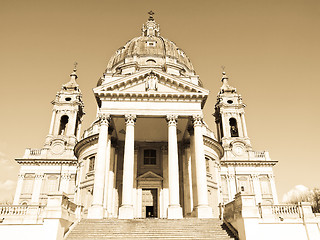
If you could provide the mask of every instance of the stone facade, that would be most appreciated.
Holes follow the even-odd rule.
[[[48,135],[42,149],[27,149],[25,155],[17,161],[21,166],[14,204],[46,204],[48,194],[56,191],[65,192],[77,206],[77,217],[94,219],[111,218],[128,219],[154,217],[158,218],[179,219],[186,217],[209,218],[217,218],[221,213],[221,205],[232,200],[237,192],[254,194],[256,203],[278,203],[273,174],[273,167],[277,162],[270,159],[268,153],[253,151],[247,132],[244,113],[244,105],[240,95],[228,83],[228,78],[223,73],[222,85],[216,106],[215,115],[218,136],[216,137],[203,121],[203,109],[209,93],[204,87],[186,54],[171,41],[161,36],[159,26],[150,14],[149,20],[143,25],[141,36],[131,39],[111,57],[104,74],[99,80],[94,92],[98,107],[97,118],[81,137],[80,130],[84,114],[83,105],[75,68],[68,83],[62,86],[53,103],[53,113]]]

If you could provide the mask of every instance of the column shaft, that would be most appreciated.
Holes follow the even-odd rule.
[[[105,173],[107,150],[108,127],[109,127],[110,116],[105,114],[100,114],[100,130],[99,135],[97,155],[95,165],[95,173],[93,193],[93,198],[91,207],[88,210],[88,218],[93,219],[103,219],[103,201],[104,193]]]
[[[122,204],[119,210],[119,219],[133,219],[133,203],[132,199],[133,185],[134,163],[134,128],[136,117],[133,115],[126,115],[126,132],[125,141],[124,154],[123,175],[122,200]]]
[[[195,204],[194,214],[199,218],[212,218],[212,208],[208,204],[208,193],[207,186],[206,165],[204,153],[203,137],[202,130],[202,116],[196,115],[198,116],[193,116],[194,130],[195,164],[196,180],[197,188],[197,192],[192,194],[197,194],[197,199],[198,201],[196,206]]]
[[[36,174],[35,176],[35,180],[34,182],[32,196],[31,203],[34,204],[39,204],[39,200],[41,191],[41,188],[43,177],[45,175],[41,174]]]
[[[177,135],[177,131],[176,124],[177,116],[171,115],[167,116],[168,124],[168,156],[169,162],[168,166],[169,184],[169,198],[168,219],[177,219],[182,218],[182,208],[180,207],[179,194],[179,177],[178,154]]]

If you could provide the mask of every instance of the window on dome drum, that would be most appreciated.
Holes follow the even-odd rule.
[[[148,64],[156,64],[156,61],[153,59],[149,59],[145,62]]]
[[[95,156],[93,156],[89,158],[89,170],[87,171],[93,171],[95,166]]]
[[[229,121],[230,129],[231,137],[239,137],[238,131],[237,122],[235,118],[230,118]]]
[[[59,133],[58,135],[65,135],[68,123],[69,117],[65,115],[63,115],[60,120],[60,124]]]
[[[155,46],[156,44],[156,42],[152,41],[147,41],[147,46]]]
[[[152,149],[148,149],[144,150],[144,165],[156,165],[156,150]]]

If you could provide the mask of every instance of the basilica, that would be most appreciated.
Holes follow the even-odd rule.
[[[63,85],[52,102],[53,106],[51,124],[42,149],[26,149],[24,156],[15,160],[21,165],[18,183],[13,204],[46,204],[48,192],[65,192],[78,207],[82,218],[96,219],[111,218],[127,219],[140,218],[158,218],[179,219],[187,217],[206,218],[217,218],[220,213],[219,206],[232,200],[237,192],[255,194],[255,203],[278,203],[273,173],[273,167],[277,162],[270,159],[268,152],[253,150],[247,132],[244,109],[245,105],[240,94],[229,84],[228,77],[223,73],[214,113],[217,136],[203,120],[203,109],[209,93],[196,73],[190,60],[184,51],[173,42],[161,36],[159,26],[151,13],[149,18],[142,28],[141,35],[130,40],[116,51],[110,59],[103,76],[97,81],[97,86],[93,89],[97,106],[97,118],[81,135],[81,125],[84,118],[84,106],[80,89],[77,83],[77,71],[76,66],[70,76],[70,81]]]
[[[197,239],[201,233],[204,239],[231,239],[221,228],[222,224],[238,239],[320,239],[320,216],[316,216],[308,203],[285,205],[278,202],[273,170],[277,162],[271,159],[268,152],[254,150],[248,135],[245,114],[245,105],[240,95],[223,72],[212,119],[216,124],[215,134],[203,120],[203,112],[209,93],[200,79],[186,53],[173,42],[161,36],[159,26],[150,11],[148,20],[142,27],[140,35],[130,40],[116,51],[110,59],[104,72],[93,91],[97,106],[96,118],[87,130],[80,130],[85,117],[84,105],[80,88],[77,82],[78,75],[76,64],[68,82],[64,83],[52,102],[53,108],[48,134],[41,149],[26,149],[23,157],[16,159],[20,169],[13,205],[0,205],[0,236],[11,236],[5,239],[47,239],[51,240],[74,239],[112,239],[122,236],[118,239],[151,239],[148,234],[163,239]]]

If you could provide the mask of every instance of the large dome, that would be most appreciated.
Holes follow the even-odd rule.
[[[151,68],[149,67],[159,68],[172,74],[186,76],[194,76],[195,72],[191,62],[183,50],[178,47],[174,42],[160,36],[159,26],[151,15],[146,23],[142,26],[142,34],[140,37],[136,37],[130,40],[122,47],[118,49],[110,59],[107,66],[106,74],[110,73],[131,74],[143,68]]]

